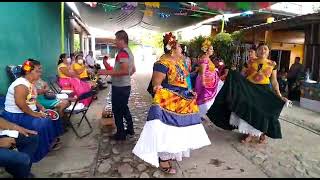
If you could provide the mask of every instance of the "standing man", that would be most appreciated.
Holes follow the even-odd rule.
[[[115,42],[118,49],[118,53],[115,60],[115,64],[113,70],[100,71],[100,74],[106,75],[110,75],[112,80],[112,109],[114,116],[115,121],[117,128],[117,133],[112,136],[112,140],[126,140],[126,135],[134,135],[134,130],[133,126],[132,117],[128,105],[128,101],[130,96],[131,86],[131,76],[136,72],[134,61],[134,57],[131,51],[128,47],[128,34],[123,30],[119,30],[121,31],[116,32],[115,37],[116,36]],[[127,129],[125,132],[123,118],[125,118],[127,123]]]
[[[95,65],[95,60],[93,56],[93,51],[89,51],[89,54],[86,56],[85,61],[88,68],[90,74],[93,74],[94,73]]]
[[[289,100],[298,101],[300,100],[300,87],[299,76],[301,76],[304,71],[304,67],[303,66],[300,62],[300,57],[296,57],[295,59],[295,63],[291,66],[287,75],[288,85],[288,98]]]

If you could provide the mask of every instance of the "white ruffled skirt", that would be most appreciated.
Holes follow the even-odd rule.
[[[238,116],[233,112],[232,111],[230,118],[230,125],[237,127],[239,132],[245,134],[249,134],[253,136],[260,137],[262,133],[261,131],[256,129]]]
[[[180,162],[183,157],[190,157],[190,150],[198,149],[211,144],[206,132],[202,124],[191,125],[184,127],[180,127],[172,126],[165,124],[158,119],[154,119],[156,120],[147,121],[143,129],[139,139],[136,144],[132,152],[137,156],[146,162],[154,166],[159,167],[159,156],[162,160],[175,159]]]

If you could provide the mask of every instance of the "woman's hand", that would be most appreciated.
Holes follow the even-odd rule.
[[[190,92],[197,100],[197,93],[192,90]]]
[[[154,86],[153,91],[154,92],[155,92],[163,88],[161,85],[156,85],[158,86]]]
[[[45,118],[48,116],[43,112],[34,112],[33,116],[39,118]]]

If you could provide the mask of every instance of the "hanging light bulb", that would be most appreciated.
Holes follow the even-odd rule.
[[[274,17],[270,17],[268,18],[267,19],[267,23],[272,23],[276,20],[275,19]]]

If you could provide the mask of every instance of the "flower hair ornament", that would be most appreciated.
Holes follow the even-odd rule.
[[[207,39],[205,39],[205,40],[202,44],[201,50],[206,53],[211,45],[211,41]]]
[[[25,72],[30,72],[32,70],[32,66],[33,66],[31,62],[32,61],[27,60],[23,63],[22,68]]]
[[[176,46],[177,40],[176,42],[176,38],[177,37],[173,36],[172,32],[168,33],[166,33],[164,37],[164,43],[167,44],[166,47],[166,49],[170,51],[171,50]]]

